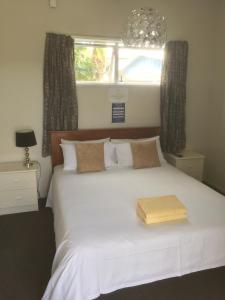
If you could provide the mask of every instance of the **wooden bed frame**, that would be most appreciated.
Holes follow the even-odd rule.
[[[98,129],[86,129],[71,131],[51,131],[50,134],[51,143],[51,147],[52,167],[63,163],[63,156],[62,151],[60,145],[61,139],[74,140],[81,140],[79,141],[88,140],[92,140],[105,138],[109,137],[114,139],[137,138],[146,138],[155,136],[159,135],[160,131],[160,127],[141,127],[139,128],[120,128]]]

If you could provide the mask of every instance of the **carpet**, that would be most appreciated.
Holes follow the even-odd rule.
[[[51,267],[55,251],[55,245],[53,225],[53,217],[51,209],[40,206],[40,211],[0,216],[0,235],[1,239],[0,250],[0,300],[40,300],[46,287],[51,274]],[[97,300],[225,300],[225,267],[199,272],[180,277],[168,279],[140,286],[124,289],[105,295],[101,295]],[[57,299],[61,300],[67,299]]]

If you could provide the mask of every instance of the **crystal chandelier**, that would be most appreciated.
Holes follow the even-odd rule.
[[[157,10],[151,8],[147,8],[133,9],[130,15],[128,18],[128,22],[126,31],[123,37],[123,42],[126,47],[154,48],[162,48],[166,42],[167,32],[167,27],[165,17],[160,15]]]

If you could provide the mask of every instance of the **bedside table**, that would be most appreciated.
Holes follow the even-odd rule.
[[[8,162],[6,163],[0,163],[0,215],[5,214],[16,213],[28,211],[38,210],[37,182],[37,176],[38,166],[36,162],[35,164],[28,169],[24,166],[22,162]]]
[[[204,163],[205,158],[204,155],[198,153],[193,151],[184,151],[181,156],[177,156],[169,153],[165,154],[165,157],[168,162],[177,168],[200,181],[204,180],[203,179],[203,175]]]

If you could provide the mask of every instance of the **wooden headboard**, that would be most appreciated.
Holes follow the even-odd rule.
[[[51,131],[50,133],[51,143],[51,147],[52,167],[63,163],[63,157],[61,147],[60,148],[61,139],[74,140],[81,140],[79,141],[88,140],[93,140],[105,138],[109,137],[114,139],[139,138],[146,138],[155,136],[160,134],[160,127],[142,127],[138,128],[120,128],[98,129],[87,129],[71,131]]]

